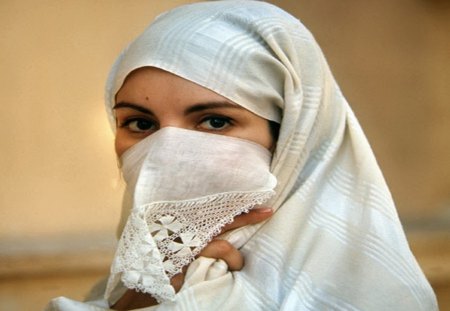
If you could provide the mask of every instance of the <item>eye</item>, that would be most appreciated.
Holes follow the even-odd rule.
[[[151,120],[143,118],[133,118],[126,120],[122,123],[120,127],[123,128],[127,128],[132,132],[138,133],[142,133],[154,130],[156,126],[155,122]]]
[[[226,128],[231,125],[231,119],[227,117],[217,116],[211,116],[205,118],[201,121],[200,126],[202,129],[209,130],[222,130]]]

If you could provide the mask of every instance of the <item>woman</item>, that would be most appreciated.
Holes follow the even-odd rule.
[[[334,80],[323,56],[312,36],[299,21],[278,8],[259,1],[214,1],[183,6],[163,14],[125,50],[114,65],[107,84],[107,109],[116,131],[116,151],[121,158],[128,194],[119,231],[123,231],[108,283],[97,290],[104,298],[93,295],[90,302],[80,303],[63,298],[55,299],[48,309],[88,309],[94,306],[127,310],[140,307],[157,310],[437,310],[435,297],[409,249],[389,192],[362,130]],[[221,252],[223,242],[210,239],[227,230],[221,238],[234,245]],[[266,208],[237,216],[263,203],[273,208],[273,213]]]

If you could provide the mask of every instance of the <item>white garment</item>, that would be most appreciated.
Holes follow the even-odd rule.
[[[299,21],[275,6],[259,1],[214,1],[183,6],[162,15],[135,41],[127,48],[114,65],[107,87],[107,106],[112,119],[111,106],[116,93],[129,73],[138,67],[153,66],[166,70],[214,91],[263,117],[281,122],[281,130],[270,169],[278,181],[273,207],[277,212],[265,224],[237,229],[228,239],[244,241],[241,250],[245,257],[245,265],[242,271],[232,273],[212,259],[200,258],[190,265],[186,282],[174,300],[144,310],[427,310],[437,310],[436,300],[431,288],[410,251],[388,189],[368,143],[357,121],[334,79],[320,49],[310,33]]]
[[[175,292],[170,283],[170,278],[181,272],[212,239],[219,234],[224,225],[232,222],[234,217],[264,203],[273,196],[276,179],[269,171],[271,154],[267,149],[253,142],[237,138],[171,127],[166,127],[149,136],[125,152],[121,159],[123,175],[127,184],[127,190],[134,195],[134,204],[126,225],[123,231],[113,263],[105,297],[110,298],[112,291],[120,281],[128,287],[151,294],[160,302],[175,299]]]

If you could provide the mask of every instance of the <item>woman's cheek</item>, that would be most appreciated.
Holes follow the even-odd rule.
[[[123,133],[121,133],[120,129],[118,129],[116,134],[115,141],[115,150],[118,157],[119,157],[128,149],[133,145],[128,139],[124,137]]]

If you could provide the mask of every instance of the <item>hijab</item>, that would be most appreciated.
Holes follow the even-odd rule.
[[[366,137],[336,82],[319,47],[311,34],[300,21],[274,5],[258,1],[231,0],[203,2],[178,7],[161,15],[133,42],[122,53],[114,64],[107,83],[106,104],[110,119],[114,122],[113,108],[115,95],[128,75],[137,68],[152,66],[165,70],[213,91],[264,118],[280,123],[280,133],[270,166],[271,173],[278,179],[272,206],[275,212],[272,218],[265,223],[241,228],[224,237],[240,248],[246,260],[244,268],[237,272],[230,272],[214,259],[200,257],[189,266],[185,283],[175,299],[147,309],[154,310],[437,310],[435,296],[409,248],[390,193]]]

